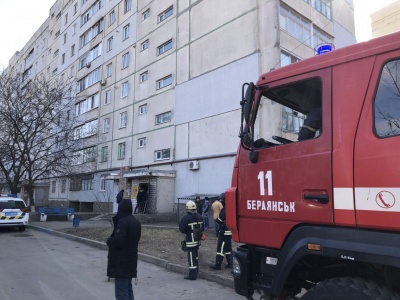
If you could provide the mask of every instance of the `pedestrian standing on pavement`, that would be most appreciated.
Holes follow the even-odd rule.
[[[108,251],[108,257],[107,276],[110,277],[115,278],[115,296],[116,300],[133,300],[134,298],[132,284],[132,278],[137,278],[138,245],[141,235],[141,224],[132,214],[132,203],[130,199],[126,199],[121,202],[118,207],[118,217],[111,236],[107,239]]]
[[[204,229],[202,216],[196,212],[196,204],[192,201],[188,201],[186,204],[186,208],[187,214],[182,218],[180,222],[179,227],[180,232],[186,235],[185,239],[188,256],[189,271],[189,275],[184,277],[185,279],[192,280],[196,280],[198,273],[199,269],[198,264],[198,252],[200,244],[200,238],[196,238],[194,232],[195,229],[199,230],[202,232]]]
[[[219,216],[221,209],[222,211],[223,205],[221,201],[220,196],[218,200],[217,198],[213,203],[211,207],[211,209],[213,213],[214,226],[216,237],[220,236],[219,235],[219,225],[217,221],[217,219]]]
[[[198,214],[202,215],[203,205],[202,200],[201,202],[200,196],[196,196],[195,201],[197,212]]]
[[[219,226],[219,233],[217,245],[217,249],[216,260],[215,265],[210,266],[211,269],[217,270],[221,270],[221,265],[225,255],[227,262],[226,268],[231,268],[232,264],[232,233],[226,225],[225,201],[225,193],[220,194],[220,200],[224,206],[223,207],[217,219]]]
[[[205,230],[208,230],[209,228],[209,215],[210,205],[209,198],[207,197],[205,197],[204,202],[202,213],[202,215],[204,222],[204,226]]]

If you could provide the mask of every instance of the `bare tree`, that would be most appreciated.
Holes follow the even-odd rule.
[[[30,204],[34,206],[33,191],[33,183],[54,176],[61,176],[69,171],[71,164],[72,154],[77,147],[77,140],[73,138],[75,119],[74,107],[75,101],[74,84],[60,81],[39,76],[27,81],[22,74],[9,74],[1,73],[0,81],[0,167],[11,192],[16,194],[18,186],[23,179],[26,183]]]

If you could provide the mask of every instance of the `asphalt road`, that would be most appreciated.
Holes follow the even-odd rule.
[[[114,299],[114,280],[108,281],[106,275],[107,251],[28,228],[24,233],[16,230],[0,228],[1,249],[0,264],[0,299],[8,300],[17,299],[43,300],[66,299],[82,300],[99,299]],[[144,299],[148,300],[157,299],[169,300],[184,299],[216,299],[221,300],[230,299],[245,299],[235,293],[233,289],[206,280],[200,279],[193,281],[184,280],[183,275],[166,270],[155,265],[139,261],[138,266],[138,284],[134,286],[135,300]]]

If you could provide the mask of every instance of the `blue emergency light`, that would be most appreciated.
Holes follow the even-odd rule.
[[[326,53],[331,52],[333,48],[331,44],[322,44],[324,45],[320,45],[317,49],[317,55],[320,55]]]

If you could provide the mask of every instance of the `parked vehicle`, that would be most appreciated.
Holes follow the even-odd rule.
[[[19,231],[24,231],[29,221],[29,211],[23,199],[17,198],[0,196],[0,227],[18,227]]]
[[[400,32],[325,53],[261,75],[256,84],[251,83],[243,85],[241,140],[233,170],[232,187],[226,191],[227,226],[232,230],[234,240],[244,244],[235,251],[233,272],[236,293],[251,299],[255,290],[264,291],[264,299],[290,299],[303,292],[302,299],[400,299],[400,168],[399,159],[400,137]]]

